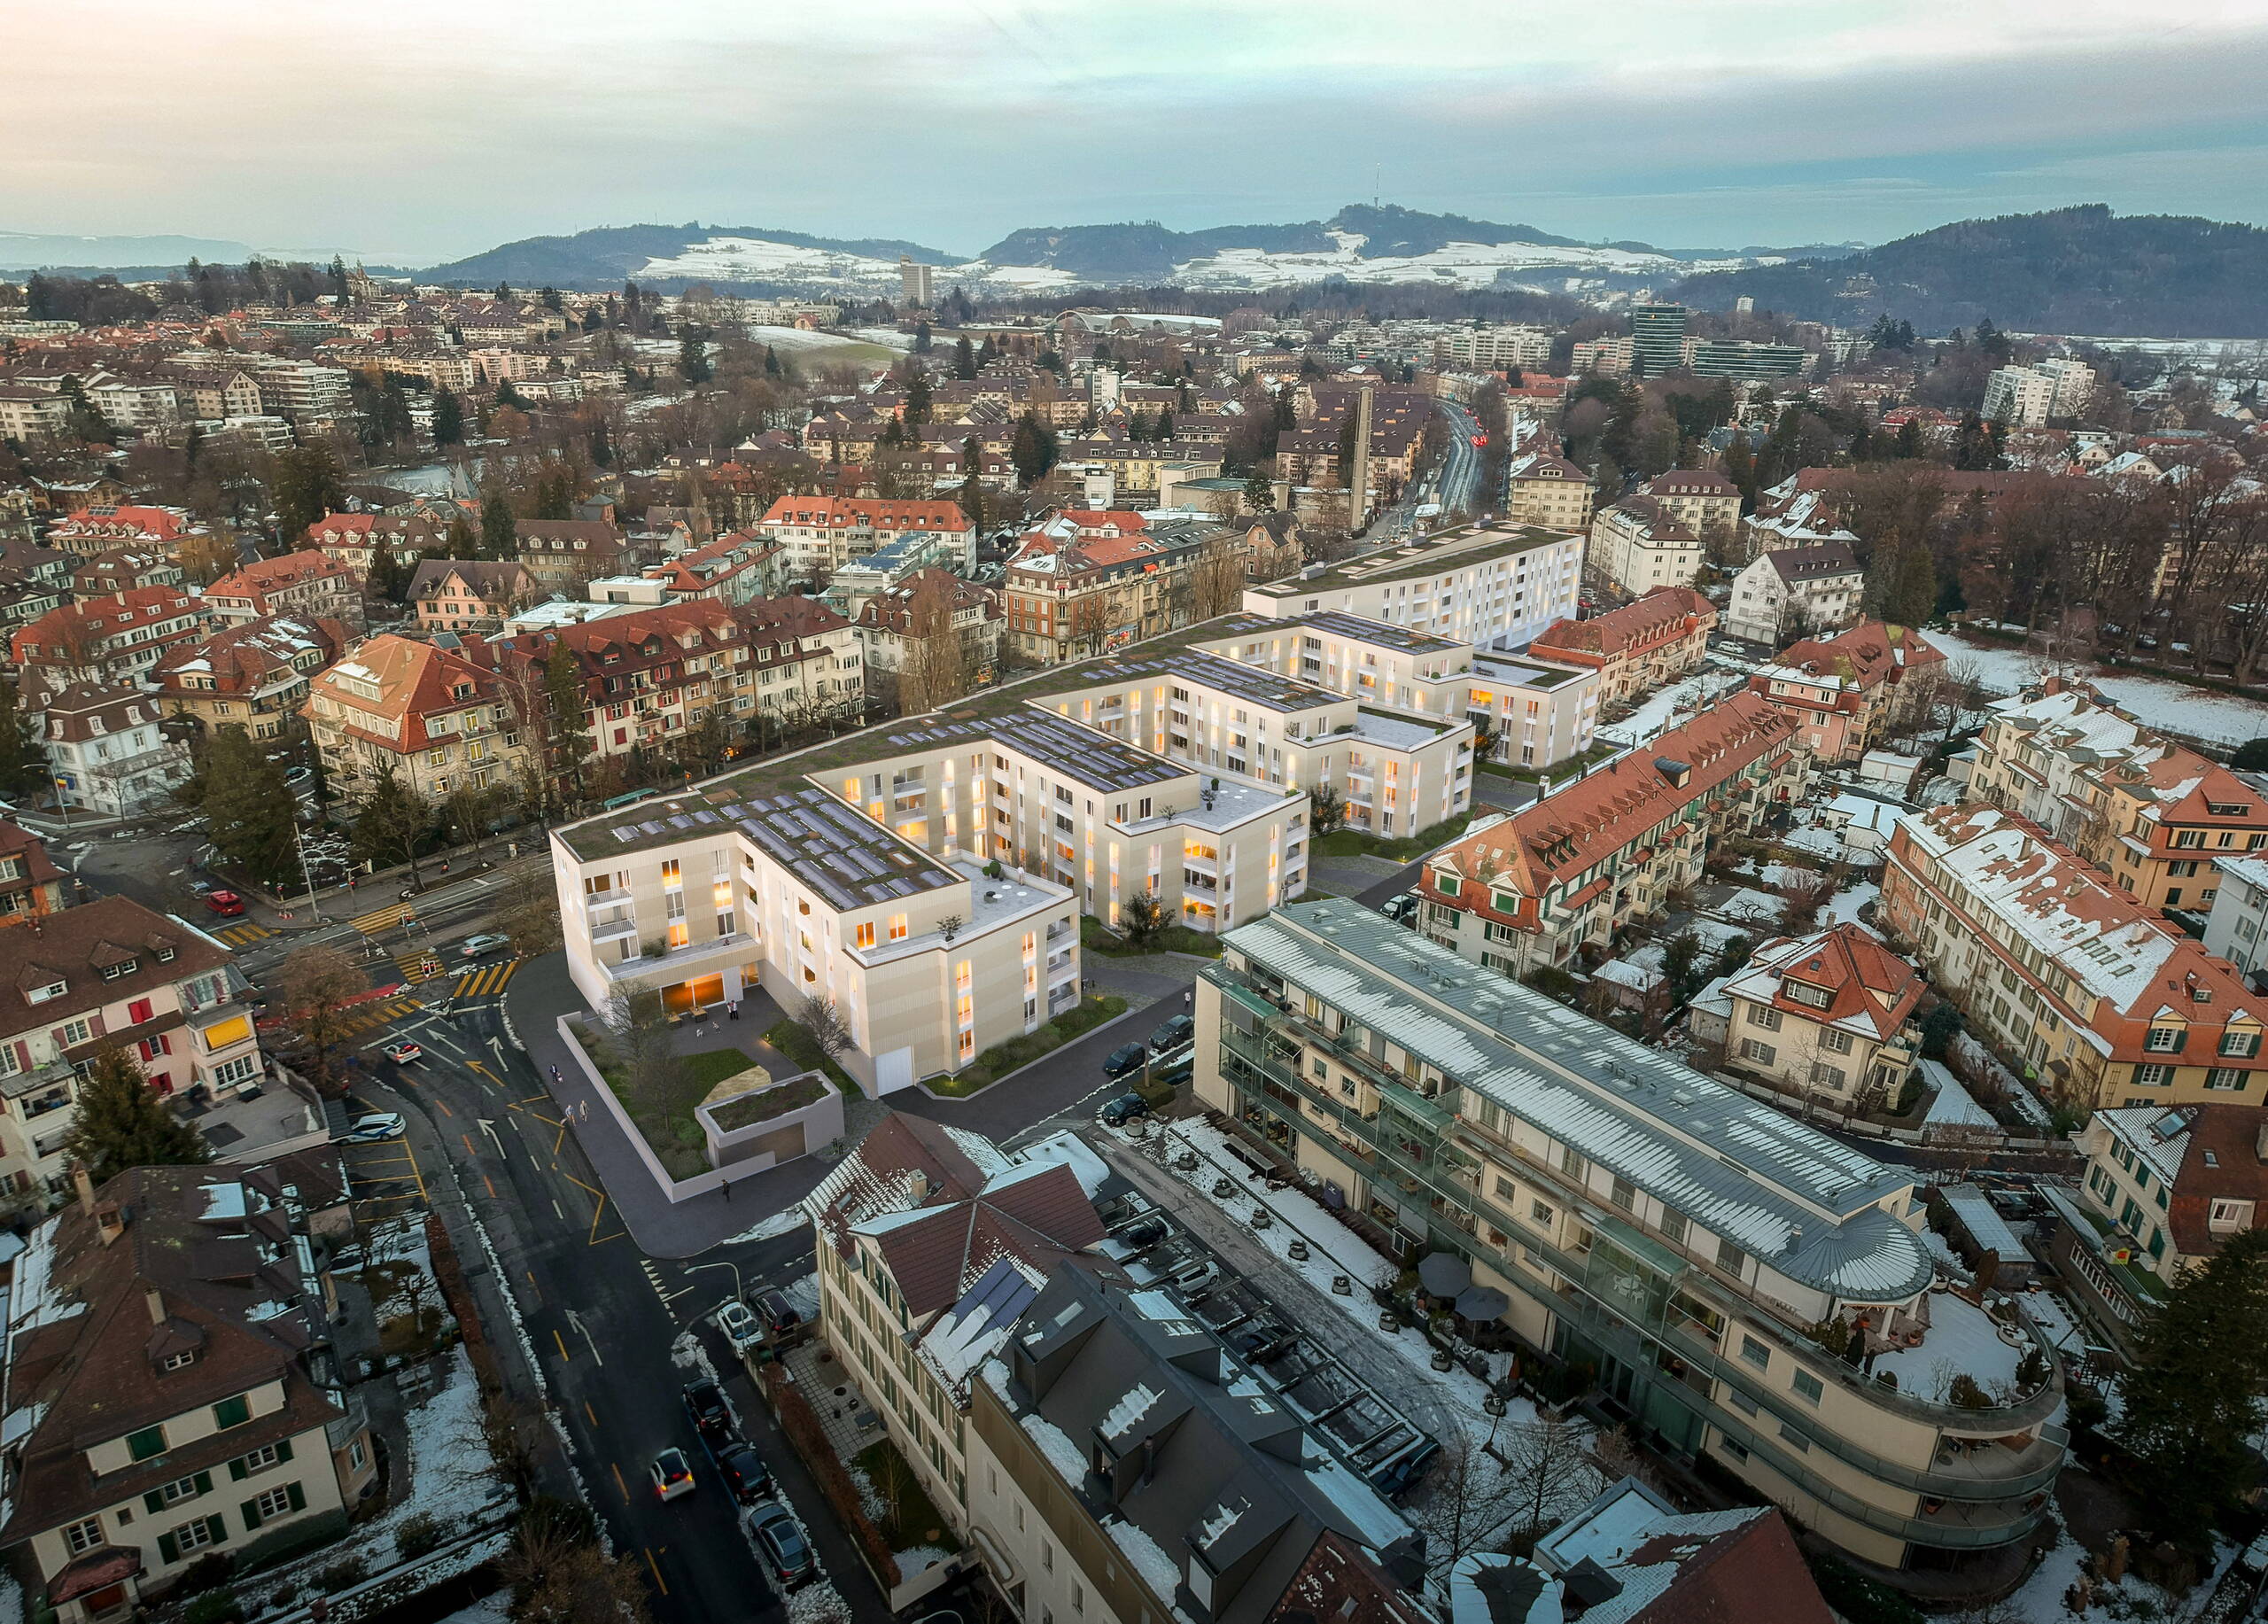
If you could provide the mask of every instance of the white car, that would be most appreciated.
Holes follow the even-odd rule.
[[[743,1354],[762,1342],[764,1332],[757,1317],[744,1304],[737,1301],[728,1301],[718,1309],[716,1315],[717,1323],[737,1354]]]
[[[470,937],[461,945],[460,952],[462,956],[468,959],[482,957],[493,952],[509,950],[511,944],[509,936],[498,933],[483,933]]]
[[[346,1145],[383,1142],[402,1137],[406,1124],[402,1115],[396,1113],[377,1113],[355,1118],[346,1133],[342,1134],[336,1142]]]

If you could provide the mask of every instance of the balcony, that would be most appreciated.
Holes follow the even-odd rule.
[[[637,955],[617,962],[602,964],[611,983],[672,983],[687,978],[696,970],[722,967],[713,961],[736,960],[755,946],[755,937],[748,933],[736,932],[665,952],[658,956]]]

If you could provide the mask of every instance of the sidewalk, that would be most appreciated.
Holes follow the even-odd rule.
[[[610,1113],[602,1107],[570,1059],[555,1027],[560,1015],[586,1010],[569,975],[563,952],[530,960],[507,987],[504,1009],[515,1036],[567,1118],[613,1206],[641,1249],[656,1257],[685,1258],[742,1236],[798,1201],[835,1165],[813,1154],[738,1181],[726,1189],[672,1204],[664,1195]],[[680,1033],[682,1048],[714,1048],[735,1042],[754,1057],[767,1053],[757,1041],[768,1022],[756,999],[749,1001],[739,1022],[707,1019]],[[845,1117],[866,1115],[850,1100]],[[561,1081],[551,1080],[551,1068],[558,1068]],[[846,1139],[858,1137],[846,1123]]]

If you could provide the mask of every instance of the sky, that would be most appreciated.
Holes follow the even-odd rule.
[[[1155,219],[1172,228],[1317,219],[1369,198],[1596,239],[1697,248],[1886,239],[1955,219],[2088,202],[2268,224],[2268,4],[2260,0],[846,0],[826,5],[691,0],[626,7],[616,0],[401,0],[352,8],[238,0],[80,0],[19,9],[10,26],[17,73],[0,101],[0,231],[217,237],[264,250],[422,267],[526,236],[639,222],[771,226],[827,236],[899,237],[972,255],[1017,227]]]

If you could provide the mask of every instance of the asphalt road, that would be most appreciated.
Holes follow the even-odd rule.
[[[499,1284],[509,1291],[568,1439],[582,1483],[617,1546],[646,1568],[656,1618],[665,1620],[771,1620],[785,1615],[768,1589],[722,1485],[709,1469],[680,1405],[681,1387],[707,1363],[722,1377],[743,1426],[810,1531],[827,1573],[860,1619],[887,1617],[885,1602],[707,1317],[734,1291],[788,1281],[812,1267],[808,1231],[766,1241],[725,1245],[682,1265],[645,1257],[614,1216],[595,1177],[491,997],[400,1028],[424,1045],[427,1058],[405,1068],[378,1060],[355,1095],[377,1108],[401,1110],[410,1123],[406,1147],[424,1188],[441,1204],[460,1190],[496,1247]],[[664,1504],[647,1487],[646,1468],[656,1452],[675,1444],[695,1457],[701,1487],[691,1496]],[[509,1337],[509,1325],[490,1325],[493,1336]]]
[[[1437,398],[1435,403],[1451,423],[1446,459],[1440,474],[1438,499],[1445,513],[1461,509],[1477,518],[1484,512],[1495,510],[1496,505],[1481,489],[1481,454],[1472,446],[1472,437],[1480,431],[1478,422],[1461,404],[1445,398]]]

